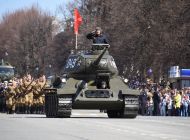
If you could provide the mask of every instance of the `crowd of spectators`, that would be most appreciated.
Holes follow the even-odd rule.
[[[141,81],[137,79],[133,79],[128,82],[129,87],[134,89],[138,89],[140,90],[139,103],[139,114],[143,115],[158,116],[183,116],[185,117],[190,116],[190,87],[188,87],[178,90],[180,89],[171,88],[170,83],[168,82],[163,81],[159,83],[154,83],[149,79],[148,79],[144,82]]]

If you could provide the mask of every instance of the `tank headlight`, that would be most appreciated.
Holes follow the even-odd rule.
[[[124,79],[124,82],[127,83],[128,81],[128,79]]]
[[[64,78],[60,81],[62,81],[62,83],[66,83],[66,79]]]

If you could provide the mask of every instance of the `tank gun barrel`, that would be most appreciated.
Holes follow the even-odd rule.
[[[96,59],[93,63],[92,65],[93,65],[97,66],[100,62],[104,54],[105,54],[109,47],[109,45],[106,45],[103,50]]]

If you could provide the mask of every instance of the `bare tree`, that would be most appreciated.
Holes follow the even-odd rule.
[[[2,45],[2,51],[7,51],[9,55],[9,59],[10,63],[17,67],[16,68],[16,69],[19,74],[23,74],[27,72],[29,72],[33,74],[41,72],[44,72],[44,68],[46,64],[46,60],[48,56],[46,50],[48,50],[48,44],[51,42],[52,38],[53,26],[52,21],[53,23],[53,17],[49,14],[45,12],[42,12],[39,7],[34,6],[30,7],[32,8],[15,11],[14,13],[9,13],[4,16],[2,21],[0,25],[1,25],[4,35],[4,37],[0,42]]]

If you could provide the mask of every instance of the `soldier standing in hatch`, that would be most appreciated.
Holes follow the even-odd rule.
[[[86,38],[87,36],[87,39],[92,39],[94,44],[108,44],[108,42],[107,38],[103,33],[102,29],[100,27],[96,27],[95,31],[90,32],[92,33],[87,34]]]

